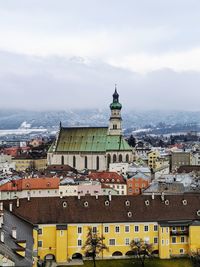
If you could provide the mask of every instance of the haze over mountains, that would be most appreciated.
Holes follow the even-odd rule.
[[[53,129],[58,127],[61,120],[63,126],[107,126],[109,118],[110,113],[108,109],[103,110],[95,109],[79,109],[81,110],[51,111],[35,111],[13,110],[0,110],[0,129],[16,129],[20,127],[25,121],[28,127],[35,128],[42,128]],[[154,127],[158,125],[162,126],[162,124],[169,125],[176,125],[193,124],[196,128],[200,123],[200,111],[196,112],[186,111],[160,111],[156,110],[152,111],[140,111],[131,110],[122,112],[123,124],[123,128],[128,129],[126,128],[138,129],[147,127],[151,126]]]

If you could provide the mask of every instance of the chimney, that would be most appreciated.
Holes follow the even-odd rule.
[[[156,199],[155,198],[154,191],[152,194],[152,200]]]
[[[12,227],[12,234],[11,232],[12,238],[16,239],[17,237],[17,232],[16,227]]]
[[[11,203],[9,203],[9,211],[12,212],[13,206],[13,204]]]
[[[5,232],[1,231],[0,236],[0,240],[3,244],[4,242],[4,233]]]
[[[165,197],[164,196],[164,192],[162,192],[161,195],[161,200],[164,201]]]
[[[19,198],[17,198],[16,206],[19,207],[20,205]]]
[[[3,211],[3,202],[1,202],[0,205],[0,211]]]
[[[28,192],[27,195],[27,200],[30,201],[30,192]]]
[[[62,200],[63,196],[63,192],[60,192],[60,197]]]
[[[3,220],[3,216],[4,216],[3,212],[1,213],[0,214],[0,228],[2,228]]]
[[[78,199],[80,200],[81,197],[78,193]]]
[[[109,201],[113,200],[112,199],[112,197],[110,193],[108,196],[109,197]]]
[[[98,199],[98,194],[96,194],[96,199]]]

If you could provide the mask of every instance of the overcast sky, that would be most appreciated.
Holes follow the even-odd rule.
[[[133,109],[200,110],[200,0],[194,0],[41,0],[0,0],[0,108],[19,108],[42,110],[47,109],[94,108],[106,108],[111,101],[115,83],[117,83],[120,99],[124,107]]]

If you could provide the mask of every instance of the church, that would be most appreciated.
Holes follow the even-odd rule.
[[[110,106],[111,113],[108,127],[63,127],[60,123],[60,128],[56,140],[49,149],[47,159],[49,165],[68,165],[79,170],[87,169],[90,170],[104,171],[109,169],[109,164],[112,163],[131,162],[133,159],[133,153],[132,149],[122,135],[122,123],[121,112],[122,106],[119,102],[119,95],[116,88],[113,96],[113,100]]]

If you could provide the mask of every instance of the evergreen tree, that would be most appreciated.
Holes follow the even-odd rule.
[[[129,135],[131,136],[128,138],[128,143],[131,147],[135,147],[136,145],[136,140],[134,136],[133,135]]]

